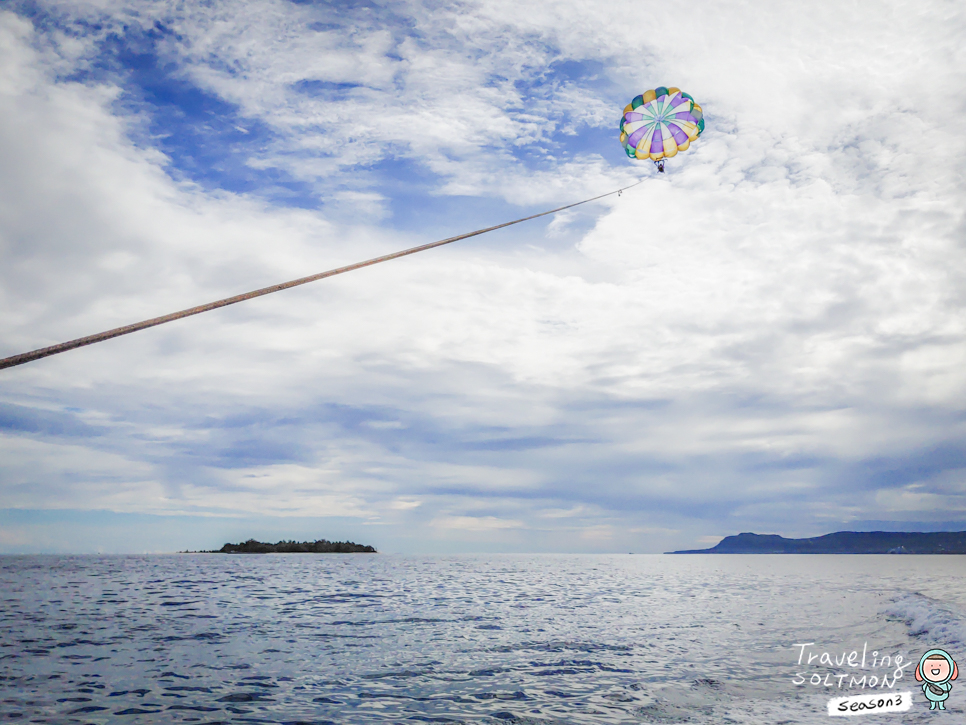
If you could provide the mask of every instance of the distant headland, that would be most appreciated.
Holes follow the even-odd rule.
[[[239,544],[226,543],[220,550],[215,550],[183,553],[217,553],[240,554],[293,553],[378,553],[374,547],[367,545],[362,545],[351,542],[333,542],[323,539],[312,542],[280,541],[274,544],[260,542],[254,539],[250,539]]]
[[[899,532],[862,532],[842,531],[812,538],[792,539],[776,535],[763,535],[747,533],[726,537],[711,549],[665,552],[671,554],[966,554],[966,532],[941,532],[921,533]]]

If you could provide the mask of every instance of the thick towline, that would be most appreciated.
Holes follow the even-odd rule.
[[[643,179],[626,187],[581,201],[519,219],[371,259],[361,262],[259,289],[150,319],[69,341],[0,359],[0,369],[17,366],[36,360],[194,315],[337,275],[455,242],[533,219],[548,215],[616,194],[642,183]]]

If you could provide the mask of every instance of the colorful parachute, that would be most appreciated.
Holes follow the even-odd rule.
[[[650,159],[659,164],[659,170],[663,171],[663,159],[673,157],[680,151],[684,151],[703,132],[705,125],[702,109],[690,95],[677,88],[658,87],[634,98],[625,108],[620,124],[620,140],[628,156],[639,160]]]

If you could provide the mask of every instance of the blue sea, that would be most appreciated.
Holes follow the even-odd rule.
[[[0,722],[61,723],[484,723],[499,724],[682,723],[829,723],[827,704],[832,697],[912,695],[908,712],[861,714],[862,723],[964,723],[966,680],[955,682],[944,712],[930,712],[913,673],[923,651],[939,646],[966,663],[966,556],[493,555],[438,557],[385,555],[194,555],[138,556],[0,556]]]

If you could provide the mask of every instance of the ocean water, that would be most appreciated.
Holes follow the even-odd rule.
[[[65,723],[541,723],[829,723],[826,704],[831,697],[912,692],[913,708],[903,714],[864,714],[862,723],[966,723],[966,680],[955,683],[944,713],[930,712],[912,673],[923,651],[940,646],[966,663],[966,556],[616,556],[510,555],[419,557],[385,555],[170,555],[162,556],[0,556],[0,722]],[[846,653],[865,654],[865,667],[850,667]]]

